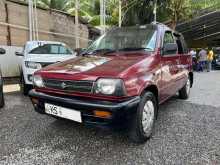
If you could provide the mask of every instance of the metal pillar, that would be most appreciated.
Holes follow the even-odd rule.
[[[34,16],[35,20],[34,18],[35,22],[34,20],[35,24],[35,28],[36,36],[36,40],[40,39],[39,38],[38,31],[38,20],[37,7],[37,0],[34,0]]]
[[[37,0],[28,0],[28,11],[29,27],[29,41],[38,40],[38,23],[37,8],[37,3],[36,5],[37,1],[36,3]]]
[[[79,26],[78,28],[79,24],[79,18],[78,14],[79,10],[79,0],[75,0],[75,36],[76,48],[79,48],[80,44],[79,46],[79,36],[78,38],[79,32]]]
[[[32,33],[33,37],[33,40],[37,39],[36,38],[35,32],[36,32],[35,28],[35,24],[34,11],[33,4],[33,0],[31,0],[31,15],[32,19],[31,17],[32,25],[32,31],[33,35]]]
[[[105,0],[100,0],[100,20],[101,34],[104,34],[105,32],[106,18],[105,20],[106,16],[105,14],[106,12],[106,8],[105,7],[106,5]]]
[[[121,0],[119,0],[119,27],[121,27],[122,23],[122,4]]]
[[[32,19],[31,14],[32,16],[31,11],[31,0],[28,0],[28,12],[29,26],[29,40],[32,41],[33,40],[32,35]]]
[[[154,16],[154,22],[156,25],[157,19],[157,0],[154,0],[154,8],[153,12]]]

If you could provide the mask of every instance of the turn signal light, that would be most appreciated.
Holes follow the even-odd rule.
[[[111,118],[112,115],[111,112],[105,111],[100,111],[96,110],[95,109],[94,114],[96,117],[105,118]]]

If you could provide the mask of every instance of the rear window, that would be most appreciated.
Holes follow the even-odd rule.
[[[56,44],[45,44],[41,46],[40,46],[36,48],[35,48],[28,53],[33,54],[58,54],[56,55],[63,54],[72,54],[72,53],[69,48],[66,47],[62,45]]]

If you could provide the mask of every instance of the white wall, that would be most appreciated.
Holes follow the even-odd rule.
[[[4,48],[6,50],[6,54],[2,55],[0,55],[0,66],[2,73],[3,77],[16,77],[20,76],[20,69],[22,57],[19,57],[15,55],[15,53],[16,51],[21,52],[23,48],[22,47],[10,46],[6,46],[0,45],[0,48]]]

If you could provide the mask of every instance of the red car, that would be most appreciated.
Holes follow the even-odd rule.
[[[144,142],[151,136],[153,127],[157,117],[159,105],[174,95],[178,92],[181,99],[188,99],[193,82],[192,61],[182,35],[174,31],[162,24],[150,24],[150,25],[130,27],[116,28],[108,32],[99,38],[93,43],[82,53],[77,58],[51,65],[35,73],[34,78],[34,84],[35,88],[29,94],[36,111],[42,114],[47,114],[59,118],[65,118],[88,125],[108,127],[117,127],[128,126],[131,139],[136,142]]]

